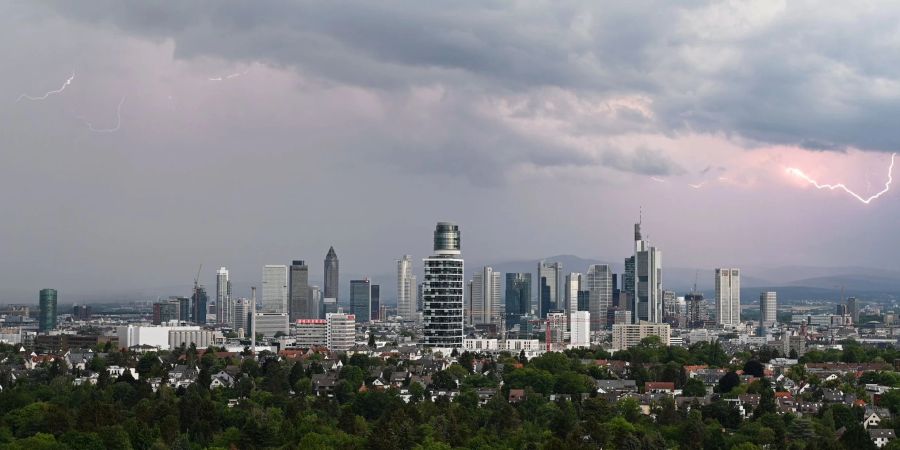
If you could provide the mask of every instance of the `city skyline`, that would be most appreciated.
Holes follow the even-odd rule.
[[[466,226],[468,258],[481,264],[565,254],[616,261],[629,253],[629,243],[618,238],[643,205],[651,241],[665,250],[667,267],[763,266],[767,264],[900,268],[886,249],[897,242],[892,229],[900,208],[893,189],[866,205],[840,190],[820,190],[788,170],[794,168],[822,184],[842,183],[865,198],[884,189],[892,152],[900,148],[900,135],[882,119],[900,110],[900,102],[878,90],[893,79],[879,57],[895,45],[865,38],[900,16],[900,7],[879,8],[879,20],[840,5],[758,4],[748,10],[735,5],[658,4],[646,20],[634,20],[636,11],[622,5],[506,4],[470,12],[485,20],[473,23],[429,5],[367,4],[342,12],[334,5],[261,5],[243,10],[185,5],[109,9],[102,2],[86,1],[76,7],[65,2],[13,2],[3,6],[2,48],[12,67],[0,75],[0,191],[13,219],[0,224],[6,257],[0,263],[0,299],[27,300],[35,288],[51,284],[68,293],[100,294],[189,283],[197,264],[228,267],[237,282],[267,263],[304,258],[316,272],[321,253],[333,244],[339,251],[346,274],[389,273],[396,254],[427,255],[430,248],[411,238],[446,217]],[[308,194],[297,199],[296,183]]]

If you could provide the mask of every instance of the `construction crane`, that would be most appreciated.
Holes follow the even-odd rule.
[[[199,267],[196,275],[194,281],[194,285],[195,291],[199,284],[199,277],[202,270],[202,262]]]

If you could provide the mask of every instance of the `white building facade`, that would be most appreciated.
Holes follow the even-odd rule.
[[[740,270],[736,268],[717,268],[715,271],[715,288],[717,319],[717,324],[728,327],[735,327],[740,325]]]
[[[579,348],[590,346],[590,338],[591,334],[590,325],[591,325],[590,312],[586,311],[576,311],[570,315],[570,330],[571,328],[570,341],[571,347]]]
[[[288,313],[288,276],[289,270],[287,265],[267,265],[263,268],[262,291],[262,295],[260,308],[262,312],[273,313]]]

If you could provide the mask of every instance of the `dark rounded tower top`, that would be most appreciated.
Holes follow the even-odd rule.
[[[438,222],[434,232],[434,251],[439,254],[460,254],[461,243],[459,227],[456,224],[448,222]]]

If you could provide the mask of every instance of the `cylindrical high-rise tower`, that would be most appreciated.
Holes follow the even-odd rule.
[[[434,247],[435,255],[424,259],[423,301],[424,345],[428,347],[445,348],[457,348],[462,346],[464,334],[463,321],[464,293],[464,262],[460,256],[460,233],[457,225],[446,222],[438,222],[434,232]]]
[[[57,291],[54,289],[42,289],[39,293],[39,332],[46,332],[55,328],[57,324]]]

